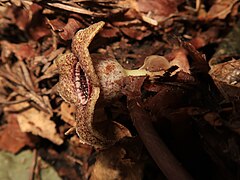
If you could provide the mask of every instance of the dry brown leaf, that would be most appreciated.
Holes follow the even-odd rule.
[[[151,34],[153,33],[149,30],[145,28],[147,27],[142,26],[138,26],[134,25],[130,27],[123,27],[119,29],[123,32],[123,33],[131,38],[138,40],[141,40],[146,37],[150,35]]]
[[[12,3],[16,5],[17,6],[21,6],[22,4],[22,0],[10,0],[11,2]]]
[[[227,16],[227,15],[231,13],[232,9],[236,2],[237,4],[238,0],[216,0],[214,4],[210,9],[207,14],[207,19],[210,20],[217,18],[221,19],[225,19]]]
[[[190,43],[197,49],[201,48],[209,44],[210,43],[214,42],[218,36],[219,34],[219,29],[214,26],[212,27],[211,27],[206,31],[199,33],[198,32],[195,38],[191,39]]]
[[[57,134],[56,127],[55,123],[54,122],[50,120],[51,116],[51,115],[42,111],[38,111],[38,110],[30,106],[30,104],[26,102],[22,102],[22,103],[11,105],[7,107],[4,108],[5,112],[8,111],[18,111],[17,116],[17,120],[19,124],[20,128],[22,132],[31,132],[32,134],[40,136],[49,140],[58,145],[60,145],[63,143],[63,139]]]
[[[15,23],[18,27],[19,29],[24,30],[31,19],[29,11],[27,9],[15,6],[9,6],[9,7],[6,11],[5,13],[6,17],[10,19],[12,23]]]
[[[10,116],[6,118],[9,119],[8,124],[4,125],[1,130],[0,133],[0,148],[1,150],[5,150],[13,153],[17,153],[19,151],[24,147],[27,145],[29,146],[33,146],[34,144],[34,138],[29,135],[28,134],[21,131],[15,115],[8,115]]]
[[[81,23],[75,19],[73,18],[69,18],[67,24],[63,27],[63,31],[59,33],[60,37],[64,40],[68,40],[72,39],[77,30],[84,27],[82,23]]]
[[[158,22],[163,20],[172,14],[177,12],[177,6],[183,2],[183,0],[177,0],[179,1],[171,0],[139,0],[138,3],[138,10],[142,13],[146,14],[146,17],[148,17]]]
[[[42,111],[39,111],[33,108],[30,108],[30,109],[18,115],[17,119],[19,123],[20,127],[23,132],[30,132],[36,135],[38,135],[44,138],[46,138],[58,145],[60,145],[64,142],[63,141],[59,135],[57,133],[55,127],[56,125],[50,119],[51,116],[48,114]]]
[[[21,61],[21,60],[26,59],[28,60],[32,58],[36,55],[35,45],[37,45],[33,42],[23,43],[18,44],[10,43],[6,41],[0,41],[0,43],[2,50],[1,55],[2,59],[6,62],[8,58],[9,58],[11,54],[14,54],[17,58],[17,59]]]
[[[109,38],[114,38],[118,37],[120,32],[118,28],[115,27],[110,24],[106,24],[104,29],[99,33],[102,37]]]
[[[47,18],[47,22],[51,27],[53,31],[59,32],[63,31],[63,28],[66,24],[59,18],[57,18],[52,20],[48,19]]]
[[[101,16],[105,14],[100,13],[96,13],[83,8],[80,6],[75,5],[77,4],[69,4],[69,3],[67,4],[66,2],[64,3],[60,1],[58,2],[47,2],[47,5],[51,7],[56,8],[63,10],[72,12],[80,14],[90,15],[95,16]]]
[[[222,120],[220,116],[220,115],[215,112],[210,112],[208,113],[207,113],[203,116],[204,120],[205,120],[211,125],[216,127],[217,126],[222,126],[223,122],[222,124]]]
[[[189,62],[187,56],[187,52],[182,48],[180,48],[176,50],[171,53],[172,58],[170,64],[172,66],[177,66],[179,67],[177,71],[183,70],[182,71],[187,73],[190,74],[190,67]]]

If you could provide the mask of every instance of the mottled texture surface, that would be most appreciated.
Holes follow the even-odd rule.
[[[122,91],[122,81],[125,76],[126,78],[126,74],[125,71],[121,65],[114,59],[110,57],[100,56],[94,54],[92,55],[91,55],[96,72],[99,78],[101,89],[101,94],[104,98],[106,100],[110,100],[118,97],[122,95],[121,89]]]
[[[98,69],[97,71],[94,69],[105,67],[102,63],[103,61],[99,63],[96,59],[94,64],[89,53],[88,47],[94,37],[100,30],[103,26],[105,22],[101,22],[94,24],[87,28],[77,32],[72,41],[72,53],[69,53],[62,56],[56,61],[59,71],[60,76],[58,85],[58,89],[59,93],[64,100],[75,105],[77,107],[76,118],[77,125],[76,126],[76,131],[78,135],[81,142],[91,145],[97,148],[103,148],[113,144],[120,139],[125,136],[130,134],[128,130],[123,126],[117,123],[110,121],[105,117],[104,112],[104,108],[100,108],[96,109],[96,104],[99,98],[101,90],[103,83],[108,86],[107,74]],[[74,70],[77,62],[79,63],[91,87],[91,90],[86,104],[81,101],[78,96],[76,88],[75,79],[75,75]],[[119,79],[121,79],[122,72],[120,67],[120,72]],[[116,71],[112,70],[107,72],[113,73]],[[116,88],[120,92],[120,86]],[[95,110],[96,112],[102,114],[97,116]],[[111,64],[106,61],[107,65]],[[99,117],[97,120],[94,116]],[[111,86],[106,88],[111,89]],[[101,72],[98,75],[97,72]],[[117,66],[120,66],[118,63]]]

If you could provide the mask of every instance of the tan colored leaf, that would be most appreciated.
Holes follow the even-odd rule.
[[[207,14],[207,19],[209,20],[217,18],[221,19],[225,19],[228,14],[232,12],[231,11],[233,7],[238,1],[239,0],[216,0],[214,4],[210,9]]]
[[[183,71],[189,74],[190,74],[190,68],[188,60],[186,51],[184,49],[180,48],[180,49],[173,51],[172,54],[174,58],[171,60],[170,65],[173,66],[175,65],[179,67],[178,71],[182,70]]]
[[[30,132],[36,135],[38,135],[44,138],[46,138],[58,145],[62,144],[64,142],[63,141],[59,135],[57,133],[55,127],[56,126],[50,119],[51,116],[48,114],[42,111],[39,111],[33,108],[28,109],[30,110],[25,111],[18,115],[17,119],[19,123],[20,127],[23,132]]]
[[[37,109],[30,107],[30,104],[26,102],[22,102],[22,103],[12,105],[5,108],[5,111],[19,111],[17,115],[17,120],[19,124],[20,128],[22,132],[31,132],[32,134],[37,135],[50,140],[51,141],[56,144],[59,145],[63,143],[63,141],[57,132],[55,126],[56,126],[54,122],[50,120],[51,116],[51,115],[47,113],[42,111],[38,111]]]

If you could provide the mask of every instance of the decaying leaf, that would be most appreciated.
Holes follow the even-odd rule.
[[[43,111],[40,111],[30,106],[30,104],[26,102],[21,102],[23,103],[14,104],[7,107],[5,107],[5,111],[18,111],[18,113],[16,117],[19,124],[19,126],[22,132],[30,132],[35,135],[37,135],[50,140],[51,141],[56,144],[59,145],[63,143],[63,139],[57,133],[56,128],[55,130],[56,124],[52,121],[50,120],[51,116],[51,114],[49,114]]]
[[[177,12],[177,6],[183,2],[182,0],[175,1],[171,0],[159,0],[155,1],[151,0],[139,0],[137,4],[138,4],[138,9],[141,13],[145,13],[146,15],[144,16],[147,16],[151,17],[158,22],[160,22],[166,19],[167,18],[172,14]]]
[[[0,132],[0,149],[14,153],[16,153],[20,151],[23,147],[28,146],[33,146],[34,144],[34,137],[29,134],[25,133],[21,131],[15,115],[8,115],[11,116],[11,120],[4,126],[3,127]]]
[[[2,49],[1,53],[1,57],[4,62],[7,62],[7,60],[10,56],[10,55],[14,54],[19,60],[27,59],[28,60],[34,57],[36,52],[35,48],[36,44],[34,42],[24,43],[17,44],[6,42],[8,41],[0,41],[0,44]]]
[[[66,24],[64,28],[63,26],[63,31],[58,34],[60,35],[62,39],[67,40],[72,39],[74,35],[75,32],[81,27],[83,27],[83,25],[78,21],[73,18],[69,18],[67,24]]]
[[[121,30],[122,32],[131,38],[138,40],[141,40],[146,37],[150,35],[151,34],[151,30],[150,32],[147,28],[140,26],[136,26],[136,25],[131,28],[122,27]]]
[[[37,137],[37,150],[46,161],[53,162],[62,179],[124,179],[164,179],[159,176],[165,176],[170,179],[190,179],[188,172],[196,179],[237,179],[240,158],[238,137],[240,133],[239,112],[239,41],[239,1],[235,0],[188,1],[184,0],[116,0],[65,0],[61,1],[41,0],[5,0],[0,2],[0,118],[0,148],[15,153],[24,147],[31,148],[36,145],[35,140],[28,137]],[[29,165],[28,158],[24,157],[20,163],[15,161],[11,167],[6,162],[13,157],[8,155],[0,166],[0,179],[11,178],[11,173],[19,175],[13,179],[59,179],[54,176],[48,177],[40,177],[26,176],[26,171],[15,171],[15,165],[26,169],[25,165]],[[69,125],[79,136],[68,136],[63,143],[64,132]],[[180,40],[180,45],[172,41],[177,35]],[[226,35],[233,26],[234,30],[230,38]],[[213,88],[215,83],[225,97]],[[130,140],[126,147],[121,144],[126,140]],[[101,151],[95,151],[92,147],[101,148]],[[33,173],[39,174],[40,170],[36,168]],[[136,139],[139,143],[137,146],[133,145]],[[136,137],[125,138],[131,135],[129,131]],[[228,43],[218,45],[222,40]],[[55,95],[57,90],[62,97]],[[211,67],[210,75],[207,61]],[[149,155],[150,154],[157,164],[153,162]],[[32,169],[39,166],[32,164]],[[100,20],[107,21],[94,24]],[[134,147],[133,152],[127,149]],[[52,62],[59,56],[55,64]],[[171,153],[177,157],[172,159]],[[161,143],[161,138],[167,144]],[[60,117],[64,121],[57,121]],[[200,52],[207,54],[204,57]]]
[[[237,0],[216,0],[214,3],[214,4],[210,9],[207,14],[207,19],[210,20],[215,19],[213,18],[225,19],[227,15],[231,13],[233,6],[239,1]]]

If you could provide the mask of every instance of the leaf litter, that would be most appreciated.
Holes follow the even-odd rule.
[[[219,179],[236,179],[238,175],[239,159],[239,103],[239,47],[238,43],[239,31],[239,2],[222,0],[205,2],[180,0],[136,1],[123,0],[115,1],[43,1],[13,0],[0,2],[0,118],[0,149],[15,154],[31,150],[54,167],[62,179],[151,179],[172,179],[182,177],[182,179],[208,179],[212,177]],[[78,58],[87,58],[83,54],[89,51],[94,62],[106,62],[102,69],[96,69],[98,82],[92,87],[99,88],[99,96],[93,109],[94,113],[92,125],[88,124],[83,111],[79,111],[79,104],[69,104],[58,95],[59,67],[54,62],[64,54],[72,52]],[[122,127],[116,131],[120,138],[100,149],[80,143],[81,136],[87,134],[86,139],[91,139],[94,133],[86,133],[85,130],[106,134],[105,138],[111,138],[106,129],[112,123]],[[120,92],[115,98],[107,99],[104,93],[112,91],[111,86],[102,88],[103,82],[109,82],[109,73],[113,68],[112,61],[118,62],[126,74],[119,82]],[[106,26],[92,36],[89,32],[83,34],[85,42],[90,35],[90,46],[85,46],[82,40],[79,45],[73,45],[72,41],[78,31],[86,28],[100,21],[104,21]],[[44,175],[35,173],[45,168],[42,166],[33,166],[31,171],[33,179]],[[75,119],[91,128],[82,128],[80,133]],[[10,167],[6,171],[15,172],[14,168]],[[86,70],[89,62],[80,68]],[[96,77],[92,71],[89,78]],[[122,138],[127,131],[128,137]],[[17,162],[11,162],[19,168]],[[75,133],[76,127],[79,136]]]

